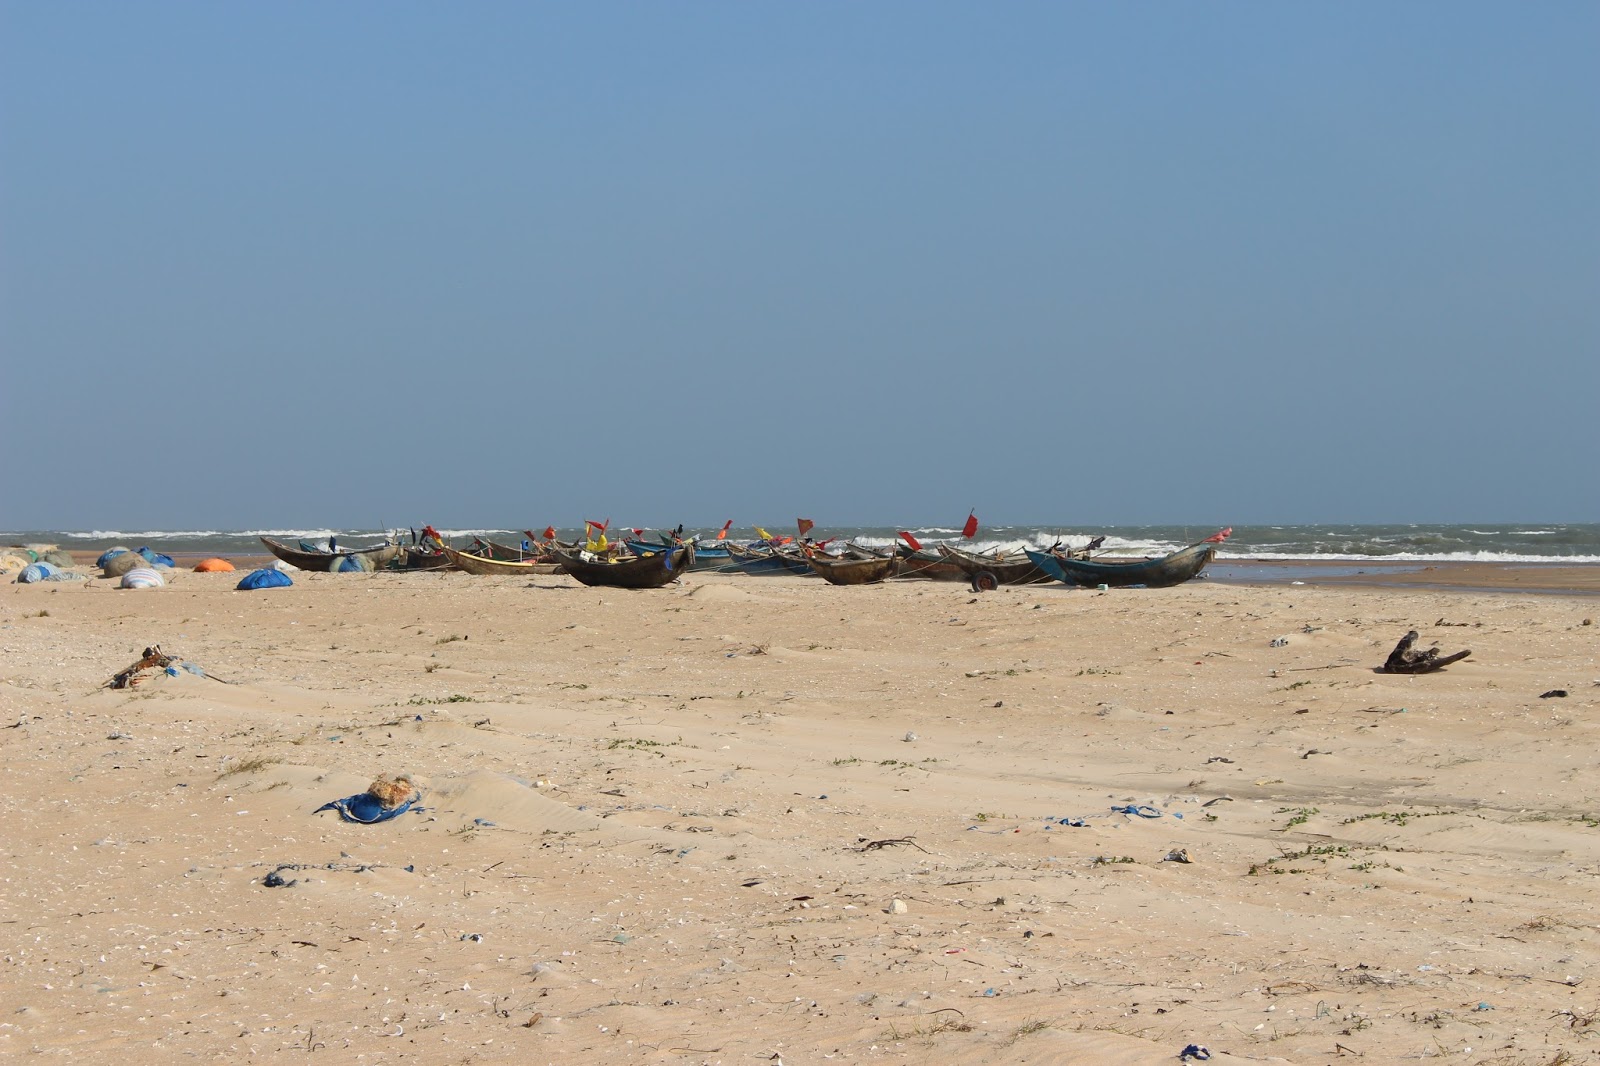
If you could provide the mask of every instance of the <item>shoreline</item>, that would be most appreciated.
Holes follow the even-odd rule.
[[[1450,590],[1465,592],[1523,592],[1545,594],[1600,595],[1600,563],[1531,562],[1338,560],[1261,560],[1244,557],[1222,557],[1208,566],[1199,579],[1216,584],[1239,585],[1347,586]],[[169,553],[182,570],[190,570],[201,560],[213,557],[227,558],[241,572],[274,565],[275,557],[266,552],[226,555],[182,551]],[[99,551],[68,550],[78,564],[92,568]]]

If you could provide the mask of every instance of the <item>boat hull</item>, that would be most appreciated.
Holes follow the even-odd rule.
[[[365,557],[372,563],[372,569],[384,569],[399,558],[402,548],[399,544],[383,545],[368,549],[327,552],[304,551],[263,536],[260,540],[274,556],[303,570],[326,573],[336,567],[341,559],[354,556]]]
[[[585,560],[575,553],[555,552],[563,571],[587,586],[645,589],[662,587],[675,581],[686,571],[693,559],[693,549],[687,545],[667,551],[606,562]]]
[[[1075,559],[1028,550],[1027,555],[1041,570],[1064,582],[1082,587],[1126,587],[1138,585],[1154,588],[1171,587],[1195,578],[1216,555],[1215,543],[1201,542],[1159,558],[1119,562]]]
[[[813,570],[831,584],[840,585],[860,585],[880,583],[899,573],[901,568],[901,559],[892,556],[887,558],[847,559],[829,560],[814,557],[809,561]]]

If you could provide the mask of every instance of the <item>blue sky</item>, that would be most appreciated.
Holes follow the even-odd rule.
[[[0,528],[213,528],[427,521],[454,526],[575,523],[591,512],[657,525],[743,523],[802,513],[833,525],[952,521],[975,505],[989,522],[1597,521],[1595,399],[1600,393],[1600,7],[1590,3],[1224,4],[43,4],[2,1],[0,15],[0,442],[10,460]]]

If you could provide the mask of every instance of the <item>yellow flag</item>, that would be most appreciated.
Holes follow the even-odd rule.
[[[767,540],[772,539],[772,535],[764,529],[760,527],[754,527],[755,531],[760,539]]]

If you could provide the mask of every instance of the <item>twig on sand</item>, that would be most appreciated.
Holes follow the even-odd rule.
[[[923,852],[928,853],[926,849],[917,844],[913,837],[903,837],[901,838],[889,838],[869,841],[862,840],[861,846],[851,849],[858,852],[865,852],[880,849],[885,847],[905,845],[914,847]]]

